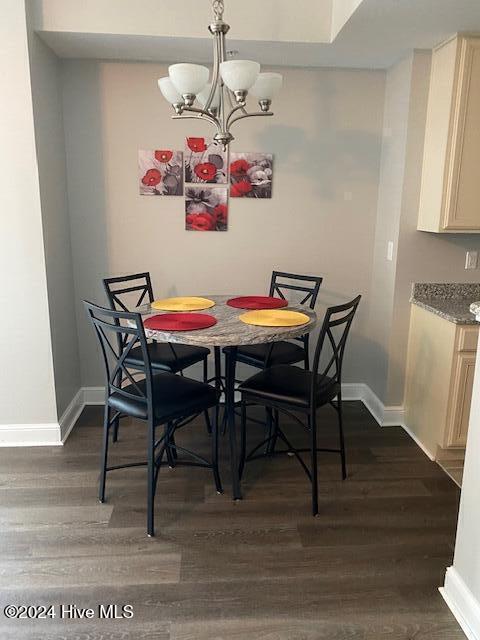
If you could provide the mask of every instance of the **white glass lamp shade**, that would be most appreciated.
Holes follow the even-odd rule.
[[[249,92],[259,99],[267,100],[271,100],[275,94],[279,91],[283,83],[283,78],[281,74],[268,72],[259,74],[256,81]]]
[[[175,88],[169,76],[158,79],[158,85],[160,90],[164,98],[171,104],[179,104],[184,102],[182,97]]]
[[[209,82],[202,91],[197,95],[197,99],[202,107],[205,107],[209,97],[211,90],[212,85]],[[209,109],[218,109],[220,105],[220,92],[218,86],[215,92],[211,103]]]
[[[175,88],[179,94],[184,95],[190,94],[195,95],[199,94],[205,86],[208,81],[209,71],[207,67],[200,65],[185,63],[180,63],[169,66],[169,76]]]
[[[248,91],[255,82],[260,72],[260,66],[257,62],[246,60],[231,60],[220,63],[220,73],[223,80],[227,87],[232,91]]]

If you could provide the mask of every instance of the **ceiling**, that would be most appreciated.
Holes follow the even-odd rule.
[[[226,0],[225,18],[232,23],[232,38],[228,40],[229,48],[239,50],[239,57],[258,59],[265,65],[286,66],[332,66],[358,68],[387,68],[414,49],[429,49],[457,32],[480,32],[480,0],[362,0],[342,0],[344,12],[335,14],[335,6],[328,0],[317,2],[310,0],[275,0],[278,11],[285,13],[276,17],[257,19],[246,1],[235,4],[235,11],[231,10]],[[78,20],[72,13],[66,19],[44,11],[43,15],[37,11],[35,28],[41,37],[62,58],[94,58],[148,61],[190,61],[207,62],[211,60],[211,42],[209,37],[200,37],[193,35],[210,21],[209,2],[195,1],[195,16],[186,27],[182,18],[176,22],[173,13],[155,33],[131,22],[124,29],[120,23],[107,26],[108,13],[92,27],[93,22],[85,12]],[[143,2],[152,0],[138,0],[129,4],[139,11]],[[292,22],[292,10],[301,7],[304,3]],[[263,39],[258,38],[263,29],[266,35]],[[174,7],[186,2],[168,3]],[[43,4],[49,0],[31,0]],[[97,6],[108,0],[96,0]],[[53,7],[60,0],[51,0]],[[235,29],[235,15],[239,28]],[[255,0],[253,6],[262,6]]]

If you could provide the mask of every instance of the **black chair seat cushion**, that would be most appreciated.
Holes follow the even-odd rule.
[[[217,402],[217,391],[208,384],[166,372],[152,376],[154,418],[157,423],[164,423],[179,417],[189,416],[214,406]],[[147,408],[146,401],[140,398],[129,398],[118,392],[113,392],[108,401],[110,407],[127,415],[142,419],[147,419]],[[136,388],[132,384],[122,388],[125,392],[138,395]],[[145,394],[145,381],[141,380],[137,384],[141,391]]]
[[[310,401],[311,372],[294,366],[284,365],[278,365],[266,369],[256,374],[239,385],[239,391],[248,396],[252,396],[254,401],[259,401],[263,400],[267,403],[280,404],[284,403],[302,408],[308,408]],[[317,391],[316,398],[317,406],[327,403],[335,397],[340,390],[340,385],[329,377],[317,375]]]
[[[151,361],[151,366],[154,371],[160,370],[175,373],[184,369],[206,358],[210,352],[208,348],[180,344],[162,343],[154,342],[148,344],[148,349]],[[133,368],[143,366],[143,361],[141,347],[139,346],[131,349],[130,353],[126,359],[126,365]]]
[[[284,364],[293,364],[304,360],[305,356],[305,350],[300,344],[284,341],[280,341],[274,343],[269,359],[268,366]],[[272,345],[270,344],[258,344],[254,345],[247,345],[238,347],[237,354],[237,361],[254,366],[263,368],[265,360]]]

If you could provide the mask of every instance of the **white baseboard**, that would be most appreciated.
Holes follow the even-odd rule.
[[[61,444],[64,443],[73,428],[85,405],[84,398],[84,393],[82,388],[80,388],[59,420]]]
[[[342,386],[342,396],[344,400],[357,400],[361,401],[369,411],[379,425],[383,427],[396,426],[401,426],[430,460],[435,461],[435,453],[429,450],[409,428],[405,422],[405,412],[403,406],[386,406],[382,402],[369,386],[363,383],[344,383]]]
[[[436,457],[435,453],[430,450],[409,428],[404,422],[402,425],[401,425],[406,432],[431,461],[435,461]]]
[[[480,602],[476,599],[459,574],[453,566],[447,568],[444,587],[439,589],[442,596],[469,640],[480,640]]]
[[[42,425],[0,425],[0,446],[43,446],[60,445],[64,443],[73,428],[85,405],[104,405],[104,387],[82,387],[76,394],[60,419],[58,424],[54,423]],[[430,459],[434,460],[434,455],[414,435],[405,424],[403,406],[385,406],[369,386],[364,383],[343,383],[342,388],[342,396],[345,401],[361,401],[369,411],[380,426],[401,426],[424,452]]]
[[[57,423],[45,423],[41,424],[7,424],[0,425],[0,447],[46,446],[62,446],[62,441],[60,435],[60,425]]]
[[[105,402],[105,387],[82,387],[83,395],[83,401],[84,405],[103,405]]]

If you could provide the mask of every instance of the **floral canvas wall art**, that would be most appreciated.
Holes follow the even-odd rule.
[[[199,184],[227,184],[227,154],[223,149],[222,145],[211,139],[200,137],[187,137],[185,148],[185,182]]]
[[[228,227],[228,187],[214,187],[188,186],[185,191],[185,200],[186,230],[191,231],[226,231]]]
[[[161,196],[179,196],[183,195],[183,155],[181,151],[175,151],[167,149],[161,150],[138,150],[138,157],[139,181],[139,189],[140,195]]]
[[[230,155],[230,194],[232,197],[261,198],[272,198],[273,161],[273,154],[257,153],[246,153],[232,152]]]

